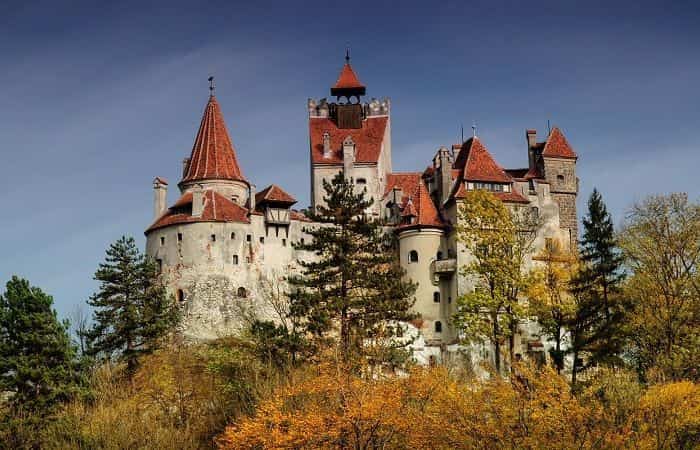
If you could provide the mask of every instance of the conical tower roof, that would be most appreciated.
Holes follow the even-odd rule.
[[[204,114],[193,147],[192,152],[181,182],[184,183],[209,179],[221,179],[247,182],[241,171],[233,145],[225,124],[220,107],[214,95],[211,95],[205,109]]]

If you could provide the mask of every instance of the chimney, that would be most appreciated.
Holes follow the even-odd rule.
[[[323,158],[327,159],[332,157],[331,156],[331,148],[330,133],[326,131],[326,132],[323,133]]]
[[[167,203],[167,186],[168,184],[166,180],[160,177],[156,177],[153,182],[154,196],[154,219],[158,218],[165,212]]]
[[[355,159],[355,144],[351,136],[349,134],[343,142],[343,152],[344,174],[347,179],[351,178]]]
[[[190,160],[190,158],[185,158],[183,160],[182,175],[183,179],[186,175],[187,171]]]
[[[202,185],[198,184],[193,187],[192,192],[192,217],[201,217],[203,213],[204,203],[204,191]]]
[[[251,184],[249,186],[249,199],[248,204],[249,202],[249,208],[250,212],[254,211],[256,207],[256,200],[255,196],[256,192],[256,188],[255,185]]]
[[[528,148],[528,158],[529,168],[532,169],[535,167],[535,151],[534,149],[536,145],[536,130],[532,129],[528,129],[526,132],[526,137]]]
[[[445,147],[441,147],[438,152],[437,156],[435,160],[439,166],[436,169],[437,180],[440,191],[439,195],[440,203],[440,207],[442,206],[449,196],[452,185],[452,158],[449,150]]]

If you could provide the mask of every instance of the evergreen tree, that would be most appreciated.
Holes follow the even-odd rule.
[[[313,240],[295,245],[297,249],[312,252],[316,256],[309,262],[300,262],[302,269],[301,276],[291,276],[290,314],[301,319],[303,330],[315,344],[324,344],[337,338],[342,356],[346,361],[358,356],[384,363],[397,355],[393,350],[405,346],[398,337],[402,333],[399,321],[407,321],[415,316],[409,311],[414,302],[415,284],[404,280],[404,273],[379,221],[368,217],[365,212],[372,204],[372,200],[365,197],[366,192],[356,193],[354,183],[339,173],[330,183],[324,180],[325,206],[319,206],[314,219],[324,225],[307,230]]]
[[[576,311],[569,327],[572,334],[572,352],[574,357],[573,376],[575,383],[576,373],[588,366],[600,363],[619,364],[624,339],[622,331],[622,321],[625,311],[625,305],[620,296],[621,284],[624,278],[622,267],[623,260],[615,238],[612,219],[598,191],[594,189],[588,202],[588,213],[583,219],[584,231],[580,247],[581,267],[572,284],[577,303]],[[588,361],[583,363],[580,357],[584,352],[589,356]]]
[[[136,368],[139,356],[153,350],[158,344],[160,339],[173,329],[179,317],[179,312],[172,298],[167,297],[165,289],[159,278],[156,264],[139,252],[133,238],[122,237],[108,248],[105,262],[100,264],[94,278],[100,282],[100,289],[87,302],[94,307],[93,326],[87,333],[90,354],[111,358],[115,355],[127,362],[128,374],[133,374]]]
[[[51,412],[53,406],[68,399],[71,395],[76,393],[82,380],[81,369],[77,356],[77,350],[69,338],[67,321],[59,321],[52,307],[54,299],[37,287],[32,287],[27,280],[14,276],[6,285],[6,292],[0,296],[0,391],[10,394],[8,401],[13,411],[22,411],[43,416]]]

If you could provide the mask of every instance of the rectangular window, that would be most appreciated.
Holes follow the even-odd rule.
[[[166,237],[162,236],[160,238],[160,245],[163,246],[165,245],[165,238]]]
[[[234,265],[238,265],[238,255],[233,255],[233,263]]]
[[[260,243],[263,244],[264,244],[264,237],[261,236],[259,239]]]
[[[253,241],[252,240],[252,237],[249,233],[246,237],[246,241],[249,242]]]
[[[158,273],[162,273],[163,266],[163,262],[162,259],[158,258],[156,261],[157,265]]]
[[[251,260],[250,256],[246,256],[246,263],[248,263],[248,265],[251,261]]]
[[[211,237],[210,236],[212,242],[215,242],[216,240],[216,235],[214,234],[212,234]]]
[[[183,239],[183,237],[182,233],[178,233],[177,235],[177,239],[180,243]]]
[[[282,241],[282,245],[286,247],[287,246],[287,242],[286,239],[283,238]]]
[[[235,232],[231,232],[230,237],[232,240],[235,239]]]

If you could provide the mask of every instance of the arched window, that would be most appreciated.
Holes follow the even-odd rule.
[[[237,291],[237,293],[238,297],[245,298],[247,297],[247,292],[245,288],[243,287],[239,287]]]
[[[185,298],[184,293],[182,289],[178,289],[176,293],[176,299],[178,303],[183,302]]]
[[[441,333],[442,331],[442,325],[440,321],[436,321],[434,326],[435,328],[435,332],[437,333]]]
[[[435,303],[439,303],[440,301],[440,292],[434,292],[433,295],[433,300]]]
[[[238,255],[233,255],[232,260],[232,261],[234,265],[238,265],[239,262]]]
[[[408,263],[417,263],[418,261],[418,252],[415,250],[411,250],[409,253]]]

